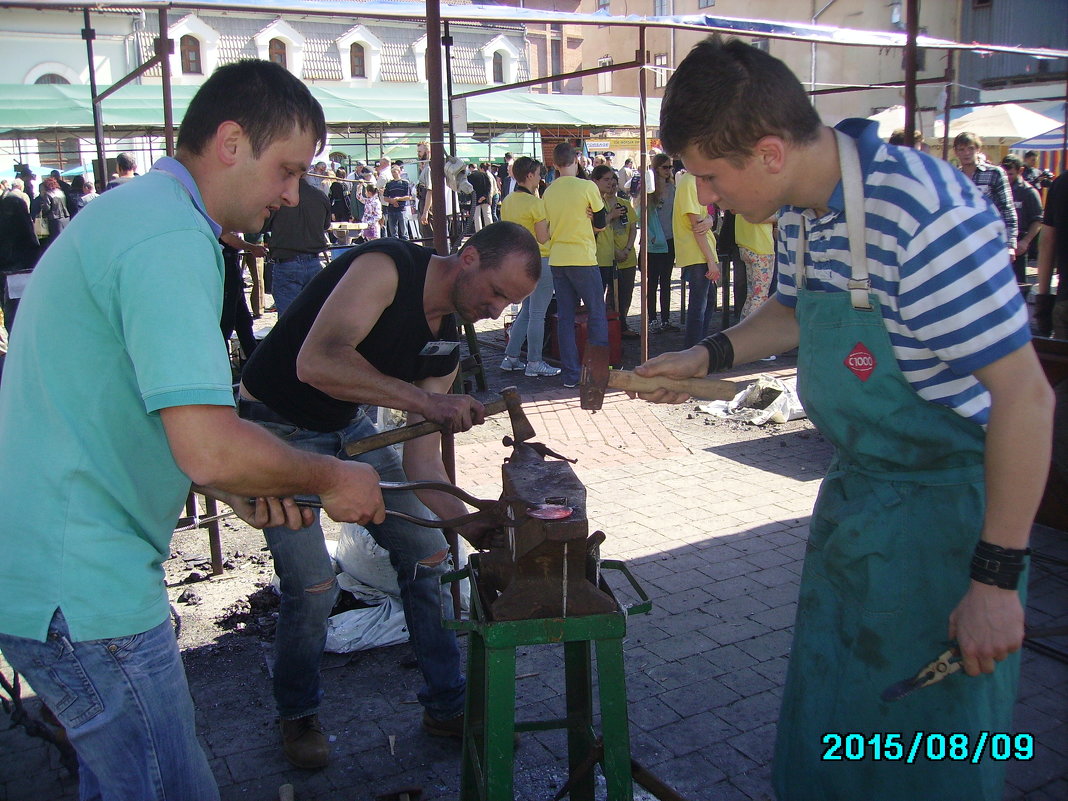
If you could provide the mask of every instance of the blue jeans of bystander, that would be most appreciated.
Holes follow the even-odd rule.
[[[218,801],[218,787],[195,733],[193,706],[170,619],[145,632],[119,638],[72,642],[62,610],[55,611],[45,642],[0,634],[0,648],[13,668],[22,674],[63,725],[80,761],[79,792],[80,800],[155,801],[178,799],[185,801]]]
[[[704,263],[683,267],[683,277],[688,287],[688,301],[684,342],[684,348],[690,348],[707,335],[716,306],[717,283],[709,280],[706,276],[708,266]]]
[[[317,712],[321,695],[319,668],[326,637],[327,621],[339,592],[318,515],[313,524],[296,532],[279,526],[263,530],[280,580],[281,602],[275,646],[274,694],[279,714],[283,719],[296,719]],[[388,515],[384,523],[367,527],[375,541],[389,552],[392,566],[396,570],[408,631],[425,683],[417,697],[434,719],[450,719],[463,712],[465,681],[460,668],[460,656],[454,632],[441,626],[440,577],[451,567],[448,558],[432,564],[434,556],[449,547],[440,530],[421,527]],[[392,448],[383,448],[355,457],[347,457],[343,444],[375,434],[376,429],[362,410],[345,429],[333,432],[318,432],[270,420],[273,415],[263,404],[240,401],[241,413],[299,449],[372,464],[383,481],[402,482],[406,479],[398,453]],[[413,492],[384,492],[387,508],[425,519],[430,515]]]
[[[386,236],[407,240],[408,236],[407,219],[404,209],[394,209],[390,208],[385,211]]]
[[[565,384],[577,384],[580,377],[581,366],[575,333],[575,322],[576,310],[581,299],[588,312],[587,335],[589,344],[607,346],[609,342],[604,292],[599,269],[595,266],[553,266],[552,272],[557,301],[558,323],[557,337],[562,365],[562,377]]]
[[[320,257],[316,254],[302,254],[293,259],[278,262],[273,265],[272,294],[279,317],[290,306],[300,292],[322,270],[322,263]]]
[[[543,361],[544,331],[545,314],[553,296],[554,286],[552,271],[548,264],[548,259],[543,257],[541,261],[542,266],[540,279],[533,292],[523,302],[520,311],[511,327],[509,339],[504,355],[518,360],[524,341],[527,343],[527,358],[530,363]]]

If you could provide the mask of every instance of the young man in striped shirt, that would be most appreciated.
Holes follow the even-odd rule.
[[[641,375],[700,376],[798,346],[798,388],[810,416],[837,450],[812,518],[772,775],[778,799],[1001,798],[1002,766],[992,760],[901,763],[891,759],[827,760],[829,736],[859,733],[891,746],[933,731],[978,742],[983,733],[1010,730],[1024,620],[1017,586],[1026,575],[1026,549],[1031,523],[1043,489],[1051,439],[1052,396],[1030,344],[1027,317],[1009,265],[1005,225],[972,183],[952,166],[911,149],[885,145],[867,120],[845,120],[835,128],[823,126],[799,82],[780,61],[741,42],[710,39],[696,46],[668,83],[662,106],[661,141],[697,178],[699,198],[759,223],[779,210],[779,293],[738,325],[686,351],[661,355],[635,370]],[[880,694],[942,654],[949,638],[959,650],[965,672],[891,702]],[[659,391],[643,397],[658,402],[682,402],[685,396]]]

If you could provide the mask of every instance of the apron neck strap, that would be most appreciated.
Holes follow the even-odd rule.
[[[856,145],[852,138],[835,129],[845,205],[845,212],[850,251],[850,262],[851,276],[847,284],[853,308],[863,310],[873,309],[870,298],[870,279],[867,267],[865,243],[866,220],[863,199],[863,180]],[[795,277],[795,287],[805,286],[805,265],[807,249],[807,221],[802,213],[796,254]]]
[[[850,252],[851,279],[848,283],[852,305],[856,309],[872,309],[869,296],[870,280],[867,264],[865,241],[866,219],[863,192],[863,178],[855,140],[835,128],[838,150]]]

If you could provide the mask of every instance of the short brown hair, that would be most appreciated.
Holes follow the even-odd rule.
[[[978,149],[982,149],[983,145],[982,139],[976,134],[972,132],[961,132],[955,137],[953,142],[954,148],[960,146],[973,145]]]
[[[765,136],[773,135],[796,144],[810,143],[818,137],[822,123],[798,79],[783,62],[737,39],[725,40],[714,34],[696,45],[678,67],[667,84],[662,103],[660,126],[662,144],[667,153],[678,154],[692,145],[710,159],[725,158],[737,163],[750,156],[755,143]]]
[[[553,158],[554,164],[558,167],[567,167],[575,163],[577,152],[575,146],[568,142],[562,142],[555,146],[553,153]]]
[[[541,163],[533,158],[523,156],[513,161],[511,169],[513,177],[517,183],[522,183],[534,172],[540,171]]]

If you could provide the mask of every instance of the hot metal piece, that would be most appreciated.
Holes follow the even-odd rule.
[[[574,511],[572,507],[568,506],[551,503],[546,503],[537,505],[527,510],[528,516],[542,520],[558,520],[565,519],[571,516]]]

